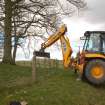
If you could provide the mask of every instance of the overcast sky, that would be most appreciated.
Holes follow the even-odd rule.
[[[84,20],[93,24],[100,24],[105,25],[105,0],[86,0],[88,9],[87,10],[85,14],[84,12],[84,17],[83,18]]]
[[[105,8],[105,0],[84,0],[87,2],[87,6],[86,9],[82,10],[83,11],[76,12],[74,16],[65,18],[63,21],[65,22],[63,23],[66,23],[68,27],[68,31],[67,34],[71,42],[71,45],[74,51],[75,54],[78,50],[78,46],[80,46],[81,42],[79,40],[80,37],[83,36],[83,35],[85,31],[89,31],[100,30],[105,31],[105,10],[104,12]]]
[[[75,32],[79,30],[83,31],[90,30],[105,30],[105,10],[104,12],[105,8],[105,0],[85,0],[87,3],[87,8],[83,11],[81,12],[80,10],[79,14],[74,14],[76,15],[72,17],[67,19],[68,20],[64,19],[64,22],[68,24],[69,32],[70,30],[73,31],[69,28],[73,28],[71,27],[74,26],[75,23],[75,27],[73,27],[75,29],[73,29]],[[77,30],[77,28],[76,25],[79,26]]]
[[[74,16],[65,18],[63,21],[63,22],[67,24],[68,28],[67,36],[68,36],[71,42],[71,45],[73,49],[74,53],[75,56],[75,54],[78,50],[78,46],[80,45],[79,38],[81,36],[83,36],[84,32],[88,30],[101,30],[105,31],[105,10],[104,12],[105,8],[105,0],[85,0],[87,3],[87,8],[81,12],[78,13],[77,11]],[[62,55],[61,51],[56,50],[56,53],[54,48],[54,51],[53,49],[53,45],[48,51],[54,52],[52,54],[51,52],[51,57],[53,58],[62,59]]]

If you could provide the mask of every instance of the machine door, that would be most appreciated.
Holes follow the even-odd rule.
[[[83,50],[89,52],[101,52],[102,48],[101,42],[100,33],[92,33],[88,36],[86,36],[84,45]]]

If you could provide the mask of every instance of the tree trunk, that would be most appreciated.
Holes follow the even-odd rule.
[[[13,56],[12,55],[13,59],[13,64],[15,65],[16,64],[15,60],[16,58],[17,46],[18,40],[17,33],[17,29],[15,20],[15,16],[13,17],[14,25],[14,43]],[[16,11],[14,9],[13,13],[14,11],[14,15]]]
[[[12,18],[12,5],[11,0],[4,0],[5,2],[5,14],[4,27],[4,52],[3,61],[1,62],[6,63],[12,64],[13,63],[11,51],[12,49],[12,44],[11,46],[12,41],[11,43],[11,37],[12,23],[11,24]]]
[[[17,47],[18,39],[19,39],[15,34],[15,38],[14,36],[15,40],[14,44],[15,43],[14,45],[13,56],[13,64],[17,64],[15,62],[16,57]]]
[[[17,44],[14,48],[13,53],[13,64],[16,64],[15,60],[16,58],[17,46]]]

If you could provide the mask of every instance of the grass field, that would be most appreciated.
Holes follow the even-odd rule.
[[[95,87],[88,84],[88,83],[81,81],[76,81],[77,75],[74,74],[73,71],[65,71],[62,69],[53,68],[47,69],[38,68],[37,71],[37,79],[35,83],[32,83],[31,74],[31,67],[16,66],[6,65],[1,64],[0,67],[0,105],[9,105],[9,102],[12,100],[17,100],[21,101],[22,100],[26,100],[28,103],[28,105],[105,105],[105,86],[98,88]]]

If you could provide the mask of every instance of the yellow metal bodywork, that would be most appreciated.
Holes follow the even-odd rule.
[[[71,59],[72,49],[70,45],[70,43],[68,37],[65,38],[64,36],[61,36],[60,40],[61,44],[62,51],[63,59],[63,63],[65,68],[68,68],[70,66],[71,60],[70,62]]]
[[[62,25],[56,33],[49,36],[49,37],[45,42],[41,44],[41,48],[45,48],[44,49],[50,46],[55,43],[55,42],[61,38],[61,36],[64,36],[65,32],[66,34],[67,28],[65,25]]]
[[[65,33],[67,32],[67,27],[64,25],[62,25],[57,32],[49,37],[45,42],[41,44],[41,48],[44,49],[50,46],[56,42],[56,41],[60,40],[61,44],[62,53],[63,57],[63,63],[65,68],[69,67],[70,63],[71,56],[72,52],[72,47],[71,49],[70,43],[68,37],[65,37]]]
[[[85,56],[87,58],[101,58],[105,59],[105,56],[101,54],[93,53],[86,53]]]
[[[77,64],[76,67],[80,74],[83,74],[83,71],[84,67],[83,69],[84,65],[85,64]]]

